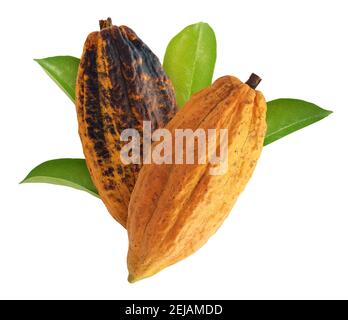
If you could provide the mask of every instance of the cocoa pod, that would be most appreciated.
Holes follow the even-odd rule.
[[[101,198],[112,216],[124,226],[126,225],[128,205],[133,188],[141,165],[135,164],[124,165],[120,158],[120,151],[125,142],[120,141],[120,135],[123,129],[134,128],[142,135],[143,120],[148,120],[152,122],[152,130],[165,126],[176,112],[175,98],[173,88],[158,59],[153,53],[138,37],[131,29],[125,26],[113,26],[110,19],[100,21],[101,32],[93,32],[87,37],[78,71],[76,90],[76,106],[80,136],[88,168],[92,178]]]
[[[127,227],[129,238],[128,265],[130,283],[150,276],[190,255],[203,246],[222,224],[251,176],[261,152],[266,131],[266,102],[261,92],[254,90],[260,79],[254,74],[245,84],[233,76],[225,76],[215,81],[213,85],[195,94],[191,98],[169,123],[166,127],[175,137],[174,129],[193,129],[202,128],[206,132],[212,128],[217,129],[217,141],[219,141],[219,129],[227,129],[228,134],[228,165],[226,173],[221,175],[211,175],[210,169],[214,168],[213,163],[199,164],[197,160],[192,164],[145,164],[141,170],[130,200]],[[207,149],[207,155],[218,150],[214,149]]]

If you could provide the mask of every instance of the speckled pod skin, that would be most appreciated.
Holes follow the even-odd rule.
[[[190,255],[203,246],[221,225],[231,210],[238,196],[242,192],[253,172],[261,152],[266,131],[266,103],[262,93],[253,89],[236,78],[229,76],[225,76],[215,81],[213,85],[195,94],[191,98],[169,123],[166,127],[174,135],[174,129],[228,129],[228,169],[224,175],[210,175],[211,164],[145,164],[142,168],[130,201],[127,227],[129,238],[128,265],[130,282],[134,282],[150,276]]]
[[[80,136],[88,168],[92,178],[101,198],[113,217],[124,226],[126,226],[128,206],[131,193],[135,184],[141,165],[134,164],[124,165],[120,158],[120,151],[125,142],[119,141],[122,130],[129,128],[135,128],[142,134],[143,120],[151,121],[153,130],[165,126],[176,112],[175,98],[173,88],[158,59],[152,52],[137,36],[131,29],[125,26],[113,26],[110,20],[100,21],[101,31],[91,33],[86,40],[78,72],[76,88],[76,106]]]

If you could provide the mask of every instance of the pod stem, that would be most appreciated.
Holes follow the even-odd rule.
[[[245,83],[251,87],[252,89],[256,89],[256,88],[261,81],[262,79],[257,75],[253,73],[252,73],[249,78]]]
[[[106,28],[108,28],[112,26],[112,21],[110,17],[108,17],[107,20],[99,20],[100,31],[101,30],[102,30]]]

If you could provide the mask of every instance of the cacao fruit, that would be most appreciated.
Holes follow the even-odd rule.
[[[143,120],[151,121],[153,130],[166,125],[176,112],[175,98],[173,88],[158,59],[154,54],[138,37],[131,29],[125,26],[113,26],[110,18],[100,21],[101,32],[93,32],[87,37],[78,71],[76,90],[76,106],[80,136],[88,168],[94,183],[102,200],[113,217],[124,226],[126,225],[128,205],[133,188],[141,165],[137,164],[124,165],[120,158],[120,150],[125,143],[120,140],[121,131],[128,128],[136,128],[141,135]]]
[[[251,176],[261,152],[266,131],[266,102],[261,92],[254,90],[261,79],[253,74],[245,84],[233,76],[225,76],[215,81],[213,85],[193,95],[190,99],[169,123],[166,127],[174,137],[174,131],[179,128],[195,130],[200,127],[206,131],[211,128],[228,130],[228,163],[227,172],[222,175],[211,175],[209,170],[215,166],[209,163],[203,164],[196,163],[192,164],[144,164],[141,170],[130,200],[127,227],[129,238],[128,265],[130,283],[150,276],[190,255],[203,246],[222,224]],[[213,151],[208,149],[207,153],[217,152],[217,146]]]

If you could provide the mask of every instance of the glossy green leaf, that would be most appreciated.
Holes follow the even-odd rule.
[[[77,73],[78,68],[80,60],[78,58],[70,56],[56,56],[40,59],[34,59],[45,71],[53,80],[68,96],[75,103],[75,89]]]
[[[84,159],[55,159],[43,163],[33,169],[21,183],[47,183],[66,186],[85,191],[97,197],[99,197],[98,193],[92,181]]]
[[[188,26],[179,33],[169,42],[165,55],[163,65],[164,69],[169,77],[172,81],[175,90],[177,103],[180,108],[190,97],[194,93],[210,85],[212,81],[216,58],[216,39],[213,29],[206,23],[201,22]]]
[[[267,127],[268,127],[264,145],[269,144],[293,132],[303,128],[320,120],[326,117],[332,113],[332,111],[323,109],[312,103],[301,100],[293,99],[277,99],[267,103]]]

